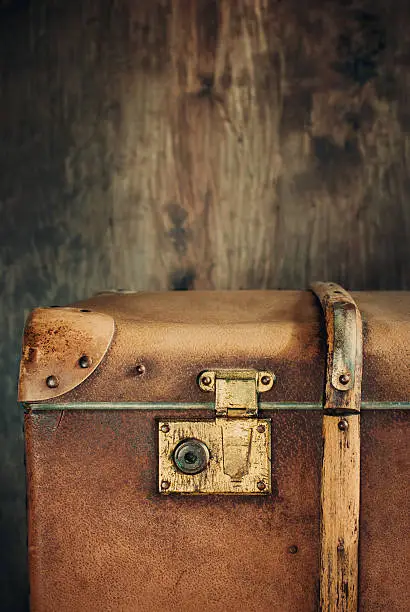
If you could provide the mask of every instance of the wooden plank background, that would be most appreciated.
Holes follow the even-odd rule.
[[[24,490],[21,413],[15,402],[19,342],[25,311],[41,304],[63,304],[107,288],[155,289],[244,288],[300,288],[313,279],[334,280],[351,289],[410,289],[410,137],[410,4],[404,0],[286,0],[151,0],[137,2],[132,0],[2,0],[0,4],[0,137],[1,185],[0,264],[2,339],[0,347],[0,370],[3,398],[0,416],[2,530],[2,601],[13,610],[24,609],[26,600]]]

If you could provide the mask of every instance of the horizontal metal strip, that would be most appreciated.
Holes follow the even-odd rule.
[[[80,403],[56,404],[49,403],[35,404],[26,404],[26,408],[30,410],[40,411],[59,410],[134,410],[155,411],[178,410],[178,411],[201,410],[214,411],[215,407],[214,403],[201,403],[137,402],[118,402],[114,403],[106,402],[96,402]],[[290,403],[260,402],[259,405],[260,410],[268,411],[277,410],[282,410],[323,411],[323,406],[319,403]],[[361,410],[405,410],[410,409],[410,402],[362,402],[361,406]]]

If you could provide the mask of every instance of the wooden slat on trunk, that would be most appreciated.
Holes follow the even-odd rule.
[[[356,612],[358,605],[358,557],[360,490],[360,415],[362,368],[362,325],[360,313],[352,297],[341,287],[332,283],[316,283],[311,287],[320,300],[325,317],[327,340],[327,362],[323,425],[323,451],[321,497],[321,552],[320,607],[323,612]]]
[[[321,506],[322,510],[321,533],[321,610],[328,612],[352,612],[357,610],[358,588],[358,549],[359,527],[360,449],[360,414],[346,416],[342,421],[349,426],[346,430],[339,430],[339,419],[333,416],[323,415],[323,433],[324,445],[322,471]]]

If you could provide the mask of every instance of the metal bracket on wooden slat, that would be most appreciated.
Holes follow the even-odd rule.
[[[325,318],[327,341],[327,359],[323,427],[323,449],[321,495],[321,553],[320,606],[321,612],[358,612],[358,555],[360,488],[360,420],[362,365],[362,323],[360,313],[352,297],[341,287],[333,283],[314,283],[311,289],[320,300]]]
[[[320,300],[325,317],[327,341],[327,352],[326,383],[324,409],[327,413],[342,414],[360,413],[361,397],[362,357],[362,325],[360,313],[353,299],[348,292],[338,285],[333,283],[316,283],[312,285],[312,290]]]

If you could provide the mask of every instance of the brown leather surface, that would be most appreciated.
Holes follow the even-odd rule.
[[[33,311],[27,321],[25,329],[19,381],[19,401],[26,402],[52,399],[69,391],[83,382],[99,365],[108,349],[114,333],[114,319],[109,315],[76,308],[38,308]],[[56,386],[50,388],[47,384],[48,377],[53,377]],[[81,367],[80,360],[85,359],[86,367]]]
[[[363,366],[362,397],[363,401],[399,401],[408,402],[410,398],[410,292],[353,292],[352,295],[361,311],[363,323]]]
[[[361,496],[359,558],[360,610],[364,612],[408,612],[410,564],[409,560],[410,534],[410,517],[409,513],[410,501],[409,489],[410,477],[410,466],[408,443],[410,431],[408,411],[394,411],[367,411],[361,413]]]
[[[124,611],[232,612],[245,611],[308,612],[316,609],[319,562],[319,521],[321,413],[277,413],[272,416],[274,495],[261,497],[209,496],[190,497],[162,496],[157,492],[157,441],[156,418],[172,418],[172,412],[112,411],[60,411],[28,414],[26,418],[30,523],[29,534],[32,612]],[[291,546],[299,547],[295,555],[288,551]]]
[[[277,382],[272,390],[264,394],[264,401],[320,401],[324,374],[324,344],[320,337],[321,316],[311,292],[243,291],[239,292],[184,292],[121,294],[103,294],[77,305],[113,315],[116,323],[116,333],[106,357],[94,374],[80,386],[60,398],[60,402],[83,401],[154,401],[205,402],[210,400],[196,383],[198,374],[205,369],[232,368],[252,368],[275,371]],[[136,374],[137,364],[143,364],[146,369],[142,377]]]
[[[197,402],[209,401],[196,384],[197,373],[205,369],[231,367],[273,370],[277,376],[277,383],[264,397],[264,401],[297,402],[321,402],[323,390],[325,355],[325,333],[320,306],[309,291],[241,291],[237,292],[186,292],[119,294],[103,294],[76,305],[111,315],[116,321],[116,332],[109,351],[97,370],[77,387],[55,400],[62,403],[77,401],[158,401]],[[362,313],[364,333],[363,401],[408,401],[410,385],[410,292],[352,293]],[[145,373],[137,376],[136,367],[139,363],[145,366]]]
[[[157,492],[156,418],[172,418],[171,412],[95,411],[33,412],[26,416],[31,592],[33,612],[134,611],[150,612],[173,611],[246,611],[308,612],[316,610],[319,561],[319,510],[321,446],[321,412],[273,412],[273,496],[264,497],[161,497]],[[361,416],[362,444],[360,537],[360,612],[406,612],[409,568],[408,553],[410,527],[408,514],[410,469],[407,450],[408,414],[403,411],[364,411]],[[289,553],[289,546],[298,546],[297,554]]]

